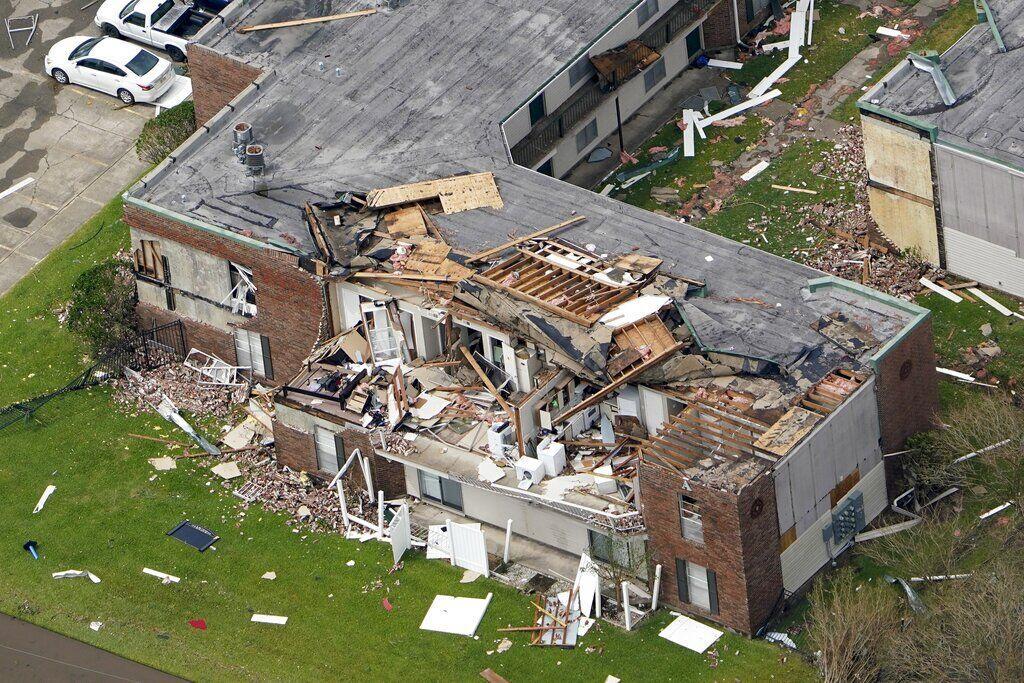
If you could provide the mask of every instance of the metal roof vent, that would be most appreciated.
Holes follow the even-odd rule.
[[[244,163],[246,147],[253,142],[254,137],[251,124],[244,122],[239,122],[233,127],[232,134],[233,139],[232,148],[235,155],[239,163]]]
[[[263,175],[265,167],[264,146],[259,144],[250,144],[245,147],[244,156],[244,160],[245,172],[247,176],[256,177]]]

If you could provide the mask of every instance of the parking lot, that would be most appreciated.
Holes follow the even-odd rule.
[[[39,15],[37,30],[27,45],[28,32],[13,33],[14,49],[4,28],[0,30],[0,195],[31,177],[32,181],[0,200],[0,294],[6,291],[81,224],[148,167],[134,153],[134,142],[146,120],[154,115],[154,107],[140,104],[126,107],[116,98],[73,85],[61,87],[43,73],[43,59],[51,45],[62,38],[77,35],[99,35],[99,30],[92,22],[98,4],[82,10],[89,0],[60,0],[47,4],[33,0],[0,0],[0,12],[6,18]]]

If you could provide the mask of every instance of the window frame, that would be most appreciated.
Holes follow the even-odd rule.
[[[680,533],[682,538],[697,544],[704,545],[703,524],[703,519],[699,501],[683,494],[679,494]]]
[[[596,115],[592,120],[585,125],[576,135],[576,148],[578,154],[582,153],[585,149],[597,139],[599,134]]]
[[[421,498],[425,499],[456,510],[460,512],[464,512],[464,501],[460,483],[433,473],[417,468],[417,475]],[[429,494],[425,485],[427,481],[436,482],[438,495]],[[457,502],[454,498],[449,498],[449,493],[457,492]]]
[[[569,67],[568,71],[568,75],[570,86],[574,86],[591,78],[596,74],[596,70],[592,63],[588,54],[582,57]]]
[[[662,56],[653,64],[644,71],[644,79],[645,93],[649,93],[655,89],[667,76],[667,71],[665,63],[665,58]]]
[[[255,317],[258,312],[258,308],[256,295],[257,289],[254,283],[253,270],[241,264],[229,261],[229,284],[231,288],[227,298],[231,311],[247,317]]]
[[[547,115],[547,110],[545,98],[545,94],[542,90],[535,97],[531,99],[528,105],[528,113],[531,127],[533,126]]]
[[[588,529],[588,542],[589,554],[595,560],[607,564],[615,564],[614,549],[614,543],[612,537],[603,533]],[[607,550],[607,555],[602,548],[602,544],[606,544]],[[595,544],[595,539],[599,541]]]
[[[253,375],[257,375],[269,380],[273,378],[273,368],[270,353],[270,347],[269,340],[266,336],[259,333],[241,328],[236,328],[233,335],[236,353],[236,362],[239,367],[248,367]],[[243,358],[242,350],[244,350],[249,363],[245,363],[246,358]],[[258,364],[253,360],[258,358]]]
[[[320,471],[328,472],[333,475],[338,473],[343,463],[344,448],[341,435],[326,428],[319,425],[314,425],[314,449],[317,460],[317,466]],[[329,456],[333,456],[334,462],[334,467],[325,467],[325,461],[329,461]],[[321,445],[321,435],[326,435],[323,448]],[[338,449],[340,445],[342,449],[340,457]],[[328,452],[328,448],[332,452]]]
[[[638,28],[642,28],[646,24],[660,11],[658,0],[644,0],[644,2],[636,9],[637,23]]]

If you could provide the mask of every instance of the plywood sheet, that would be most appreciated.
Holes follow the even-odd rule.
[[[862,126],[864,139],[865,163],[871,180],[912,194],[923,199],[932,200],[931,145],[929,141],[914,133],[871,117],[862,117]]]
[[[935,215],[933,208],[875,187],[868,186],[868,193],[872,215],[882,231],[900,250],[915,250],[927,261],[934,264],[939,264],[939,253]]]
[[[786,455],[803,437],[807,435],[822,418],[817,414],[803,408],[794,406],[756,440],[754,445],[758,448],[781,457]]]
[[[492,173],[486,172],[438,179],[372,190],[367,196],[367,206],[376,209],[437,199],[440,200],[443,210],[447,214],[484,207],[500,209],[504,206]]]

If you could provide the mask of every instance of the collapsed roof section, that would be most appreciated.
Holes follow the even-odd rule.
[[[376,188],[367,193],[340,192],[337,201],[306,206],[307,223],[333,278],[357,283],[374,291],[394,338],[382,347],[377,338],[382,328],[363,324],[336,337],[316,353],[290,388],[328,396],[346,416],[380,432],[382,448],[408,458],[434,452],[394,433],[410,430],[446,445],[487,454],[485,436],[497,424],[513,424],[519,456],[533,450],[534,421],[523,412],[545,405],[544,431],[564,437],[584,415],[631,384],[660,390],[681,406],[656,434],[650,434],[634,419],[590,442],[615,453],[616,467],[633,467],[636,452],[692,476],[712,476],[719,485],[741,486],[783,456],[864,380],[869,372],[860,361],[887,340],[892,327],[857,323],[853,310],[832,302],[834,309],[807,323],[786,314],[784,307],[753,297],[717,297],[715,283],[665,271],[662,259],[637,252],[610,255],[561,237],[559,231],[588,220],[580,214],[475,254],[451,246],[434,219],[446,213],[441,194],[469,177],[477,188],[447,210],[472,212],[504,201],[492,179],[457,175],[404,186]],[[544,364],[529,386],[516,387],[491,357],[452,332],[454,321],[474,321],[543,350]],[[415,358],[397,301],[414,302],[447,330],[437,357]],[[576,391],[556,398],[558,383],[571,381]],[[617,499],[629,508],[629,488]]]

